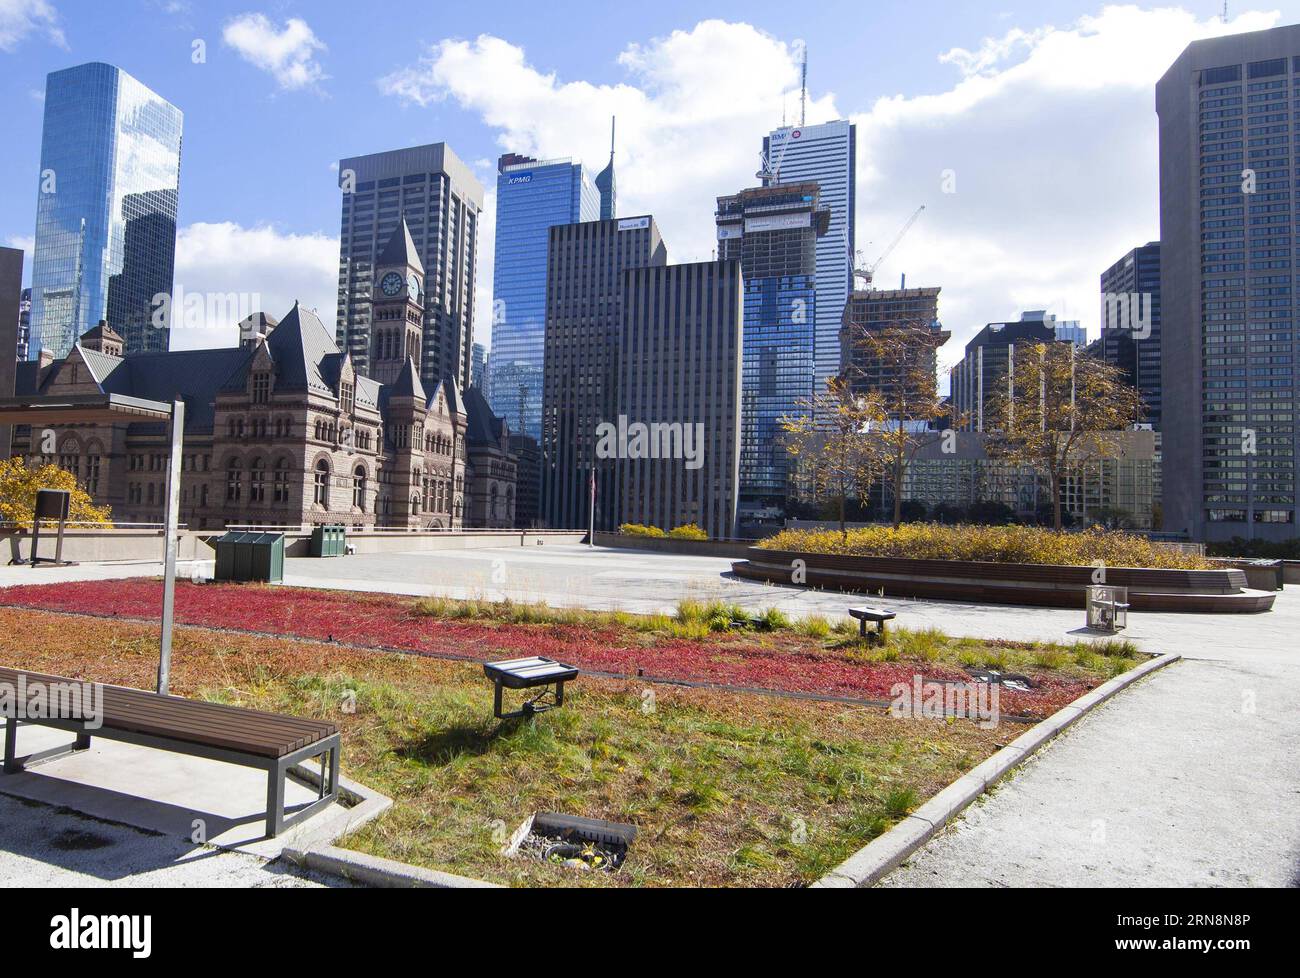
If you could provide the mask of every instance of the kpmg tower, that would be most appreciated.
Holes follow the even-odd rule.
[[[570,159],[540,160],[508,153],[498,161],[497,200],[493,292],[492,341],[489,398],[494,412],[509,423],[511,430],[540,440],[543,390],[542,378],[546,307],[548,237],[551,226],[600,220],[602,198],[583,164]]]
[[[125,338],[126,354],[169,349],[170,303],[155,305],[155,296],[172,293],[183,116],[181,111],[121,69],[102,63],[89,63],[52,73],[47,77],[33,264],[30,357],[35,358],[42,347],[64,357],[78,337],[104,319]],[[157,307],[160,325],[152,322]]]
[[[818,125],[784,127],[771,132],[763,141],[764,170],[760,175],[765,185],[815,182],[819,187],[819,203],[830,211],[829,227],[816,243],[816,292],[814,380],[818,392],[824,390],[826,381],[839,371],[841,322],[852,284],[852,267],[855,250],[856,158],[856,127],[843,119]]]
[[[1296,537],[1297,503],[1296,427],[1300,406],[1297,402],[1295,286],[1300,269],[1293,187],[1300,156],[1289,135],[1300,121],[1300,25],[1192,42],[1156,86],[1160,155],[1160,260],[1164,527],[1204,541],[1240,537],[1279,540]]]
[[[423,332],[419,376],[431,390],[441,380],[453,380],[464,391],[471,380],[478,230],[484,195],[482,186],[467,167],[444,142],[340,160],[339,183],[342,193],[337,335],[338,346],[349,353],[357,371],[371,376],[373,300],[384,301],[375,278],[380,257],[404,218],[423,277]]]

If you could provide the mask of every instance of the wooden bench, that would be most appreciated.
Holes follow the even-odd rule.
[[[896,613],[882,609],[867,607],[851,607],[847,610],[851,617],[859,621],[860,629],[860,637],[870,637],[866,627],[868,622],[876,623],[877,628],[871,633],[872,637],[882,640],[885,636],[886,622],[896,618]]]
[[[125,687],[102,685],[99,718],[82,716],[32,719],[11,717],[18,704],[3,712],[6,717],[3,772],[16,773],[33,764],[89,748],[93,736],[267,771],[266,837],[272,837],[329,805],[338,798],[340,736],[336,724],[226,705],[202,702]],[[284,808],[285,777],[303,780],[292,768],[309,758],[322,758],[316,800],[287,817]],[[76,734],[71,744],[19,757],[16,743],[19,726],[49,726]],[[85,685],[83,681],[0,667],[0,682],[15,690],[21,682],[29,688],[38,683]]]

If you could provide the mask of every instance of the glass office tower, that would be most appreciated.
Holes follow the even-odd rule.
[[[598,220],[601,212],[601,196],[583,165],[570,159],[542,160],[507,153],[498,162],[497,201],[489,400],[495,413],[507,421],[512,431],[541,439],[548,233],[551,226]]]
[[[740,261],[743,272],[743,370],[739,480],[739,505],[743,515],[783,512],[788,493],[789,457],[782,440],[781,417],[798,415],[814,393],[814,336],[818,310],[815,275],[818,240],[828,233],[830,210],[820,204],[817,183],[802,183],[750,189],[718,199],[715,217],[720,259]]]
[[[153,326],[154,296],[172,293],[183,113],[123,70],[104,63],[90,63],[52,73],[47,77],[33,266],[30,357],[37,358],[42,347],[64,357],[80,335],[104,319],[125,338],[125,353],[167,350],[171,318],[162,306],[162,329]]]
[[[830,210],[828,231],[816,241],[815,384],[819,392],[825,390],[826,381],[839,372],[841,321],[852,285],[852,266],[855,247],[856,163],[856,127],[843,119],[817,125],[783,127],[764,137],[763,151],[767,164],[764,185],[814,182],[819,186],[821,204]]]

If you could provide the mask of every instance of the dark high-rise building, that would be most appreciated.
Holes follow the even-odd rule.
[[[1109,363],[1122,369],[1128,382],[1141,392],[1146,410],[1145,421],[1158,429],[1160,425],[1161,403],[1161,328],[1160,243],[1156,241],[1134,249],[1101,274],[1101,337],[1094,349]]]
[[[736,194],[718,198],[716,216],[719,259],[740,261],[744,285],[743,402],[741,426],[740,508],[747,511],[782,507],[788,494],[789,459],[781,440],[780,418],[800,414],[800,402],[806,403],[814,394],[817,240],[828,232],[830,209],[820,205],[817,183],[798,183],[748,189]]]
[[[959,427],[963,430],[984,431],[986,398],[996,384],[1004,381],[1017,345],[1057,342],[1054,326],[1040,315],[1036,318],[1023,318],[1019,321],[987,324],[967,345],[964,358],[950,369],[950,399],[954,417],[965,419]]]
[[[610,418],[611,443],[618,446],[619,521],[652,525],[667,530],[694,522],[715,539],[735,536],[739,482],[743,299],[743,277],[739,261],[715,261],[630,269],[625,275],[617,418]]]
[[[18,313],[19,313],[18,330],[16,341],[17,360],[27,360],[30,337],[31,288],[22,289],[19,300]]]
[[[871,289],[852,292],[844,310],[841,334],[841,370],[855,393],[866,393],[870,391],[896,392],[900,381],[897,373],[916,373],[900,368],[902,364],[919,362],[931,377],[937,375],[937,351],[952,335],[941,326],[938,315],[939,286],[892,290]],[[919,347],[913,356],[882,362],[862,341],[865,335],[886,330],[905,330]]]
[[[1195,540],[1218,540],[1237,536],[1278,540],[1296,537],[1297,503],[1296,428],[1300,407],[1297,401],[1295,287],[1300,269],[1293,195],[1300,156],[1289,135],[1300,121],[1300,25],[1193,41],[1155,87],[1160,146],[1162,353],[1163,516],[1165,529],[1186,532]]]
[[[49,74],[46,87],[33,267],[30,357],[44,347],[60,358],[68,353],[77,338],[105,318],[125,338],[127,354],[168,350],[172,303],[154,305],[155,296],[172,294],[183,113],[121,69],[102,63],[89,63]]]
[[[580,528],[588,526],[590,487],[593,469],[596,477],[596,528],[604,530],[615,528],[617,512],[614,478],[615,461],[596,458],[596,429],[602,423],[616,420],[618,360],[622,328],[623,274],[628,269],[667,263],[667,250],[652,216],[551,226],[549,233],[542,428],[542,511],[544,523],[553,528]]]
[[[18,357],[16,351],[19,343],[21,298],[27,292],[21,289],[24,251],[0,246],[0,397],[14,396]],[[12,441],[12,428],[7,425],[0,425],[0,461],[9,459]]]
[[[404,218],[424,274],[425,298],[420,377],[432,389],[441,380],[454,380],[460,390],[470,385],[479,221],[484,199],[484,189],[469,169],[444,142],[340,160],[339,183],[342,193],[338,313],[336,332],[338,345],[350,354],[358,372],[370,375],[372,303],[378,295],[377,259]]]

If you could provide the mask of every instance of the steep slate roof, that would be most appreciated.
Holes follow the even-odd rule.
[[[415,269],[423,276],[424,270],[405,219],[401,218],[398,226],[375,261],[374,268],[380,268],[409,265]]]
[[[220,392],[243,390],[257,346],[144,353],[119,358],[78,346],[78,351],[102,391],[166,402],[180,397],[186,405],[186,432],[211,433],[214,423],[214,400]],[[338,351],[334,337],[314,313],[297,304],[264,341],[276,368],[276,389],[310,391],[334,395],[346,356]],[[420,403],[431,404],[413,360],[409,358],[394,383],[386,386],[366,376],[355,375],[356,403],[386,413],[390,396],[410,396]],[[42,379],[38,361],[23,361],[16,364],[15,395],[41,394],[57,371],[51,368]],[[462,411],[462,399],[453,380],[440,383],[452,412]],[[161,430],[162,425],[136,421],[132,430],[144,430],[145,423]]]
[[[77,344],[82,358],[91,372],[96,382],[102,387],[106,381],[124,362],[122,358],[96,351]]]
[[[397,377],[391,385],[390,396],[400,396],[411,397],[422,403],[426,402],[427,398],[419,377],[418,371],[412,358],[408,356]]]
[[[442,390],[448,405],[449,412],[453,414],[461,413],[462,398],[454,379],[445,379],[440,381],[428,399],[427,406],[431,407],[436,399],[438,391]]]
[[[477,444],[482,443],[497,444],[507,432],[504,420],[494,414],[484,396],[477,387],[471,387],[464,393],[464,402],[467,415],[467,426],[466,437],[468,442]]]

